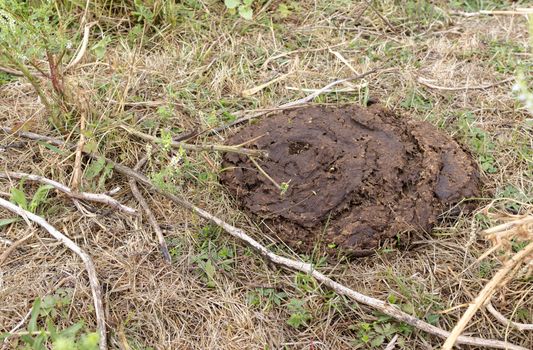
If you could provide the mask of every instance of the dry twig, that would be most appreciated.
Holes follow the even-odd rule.
[[[482,90],[497,86],[514,80],[515,78],[513,77],[502,80],[498,82],[484,85],[469,86],[469,85],[462,86],[456,87],[448,87],[431,84],[430,80],[422,77],[419,77],[417,80],[419,83],[433,89],[448,91],[474,90]]]
[[[395,306],[378,299],[367,296],[351,289],[335,281],[318,271],[310,264],[276,255],[248,235],[242,230],[229,224],[217,217],[175,195],[164,191],[153,185],[147,177],[126,166],[116,163],[109,159],[105,159],[114,165],[114,169],[121,174],[132,178],[171,200],[177,204],[195,213],[201,217],[216,224],[229,234],[256,250],[262,257],[275,264],[288,269],[307,273],[323,284],[336,292],[362,304],[369,306],[395,319],[406,323],[425,332],[445,339],[449,337],[451,333],[421,320],[402,311]],[[527,350],[529,349],[503,341],[465,336],[458,336],[456,342],[462,344],[511,350]],[[59,140],[33,133],[23,132],[17,132],[19,136],[37,140],[45,140],[56,145],[65,146],[71,148],[76,147]],[[99,158],[99,155],[87,153],[91,158]]]
[[[83,192],[75,192],[66,186],[60,183],[50,179],[37,175],[18,172],[0,172],[0,178],[11,179],[9,178],[20,179],[24,179],[38,182],[50,185],[72,198],[102,203],[108,205],[128,214],[136,214],[136,210],[130,207],[124,205],[108,195]]]
[[[31,233],[20,239],[16,241],[3,252],[0,256],[0,266],[2,266],[9,256],[15,249],[26,241],[33,236],[33,232],[31,232]]]
[[[305,97],[291,102],[286,103],[274,109],[275,110],[282,110],[292,108],[296,106],[302,105],[311,101],[322,93],[330,91],[332,87],[339,84],[363,78],[373,73],[377,72],[378,69],[373,69],[358,75],[351,77],[334,81],[334,82],[328,84],[322,88],[317,90]],[[211,132],[220,132],[228,128],[242,123],[253,119],[257,118],[266,114],[273,110],[269,110],[253,113],[237,119],[234,121],[216,128]],[[382,71],[383,72],[393,70],[395,70],[395,68]]]
[[[80,257],[84,263],[87,271],[94,301],[98,332],[100,337],[100,350],[107,350],[106,326],[100,286],[97,276],[95,267],[91,257],[70,239],[41,217],[23,209],[8,201],[0,197],[0,206],[34,222],[46,230],[55,238]]]
[[[140,192],[135,179],[131,177],[129,179],[129,184],[133,195],[139,203],[145,212],[152,227],[158,238],[159,243],[159,247],[163,255],[164,260],[168,263],[171,263],[171,259],[166,242],[160,227],[150,207]],[[136,165],[133,170],[138,171],[142,168],[148,157],[144,157]]]
[[[68,63],[64,70],[64,72],[66,72],[76,66],[81,60],[85,53],[88,46],[89,40],[90,31],[91,27],[95,25],[98,22],[92,22],[85,25],[84,30],[82,41],[79,47],[78,47],[76,56]]]
[[[212,151],[227,152],[241,154],[250,156],[265,157],[267,156],[267,153],[261,150],[256,150],[239,147],[232,146],[211,144],[209,145],[195,145],[177,141],[172,140],[170,144],[173,148],[182,148],[187,150],[204,151]],[[121,125],[120,127],[125,130],[129,133],[138,137],[145,140],[157,143],[161,143],[161,139],[141,132],[127,126]]]
[[[459,336],[466,327],[468,323],[480,307],[488,300],[490,300],[496,289],[503,281],[503,280],[508,278],[512,270],[516,271],[516,267],[520,265],[523,261],[533,253],[533,241],[517,253],[505,263],[502,267],[485,286],[474,300],[469,306],[448,337],[441,350],[450,350],[458,340]]]
[[[529,330],[533,330],[533,324],[528,324],[520,323],[509,320],[502,314],[496,309],[494,307],[490,301],[485,306],[488,311],[501,323],[506,326],[510,326],[515,328],[521,331]]]

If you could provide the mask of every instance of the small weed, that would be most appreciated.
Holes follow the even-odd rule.
[[[292,298],[287,305],[287,307],[290,313],[290,316],[287,322],[290,326],[297,329],[303,326],[307,326],[312,317],[309,311],[304,307],[305,303],[305,300],[296,299]]]
[[[463,136],[463,137],[471,147],[476,155],[478,156],[478,160],[483,170],[488,173],[495,173],[497,170],[495,162],[494,153],[495,145],[492,141],[490,135],[484,130],[474,125],[473,115],[469,112],[460,114],[459,119],[459,129]]]
[[[512,185],[506,185],[500,192],[498,195],[499,198],[503,198],[510,199],[509,201],[506,201],[505,206],[506,209],[514,213],[519,213],[522,206],[520,202],[526,203],[532,200],[527,195],[522,192],[516,187]]]
[[[196,264],[203,271],[203,277],[208,287],[213,288],[217,285],[215,279],[217,271],[231,271],[233,268],[235,253],[235,249],[226,245],[222,245],[220,248],[216,241],[218,239],[220,232],[220,228],[209,225],[202,228],[198,236],[199,242],[199,253],[191,258],[191,262]]]
[[[287,296],[286,292],[278,292],[272,288],[257,288],[249,293],[248,291],[247,298],[248,304],[257,307],[261,306],[263,310],[267,310],[275,306],[280,306]]]
[[[19,183],[19,188],[11,188],[10,201],[15,204],[16,204],[23,209],[28,211],[32,213],[37,213],[37,209],[38,209],[44,204],[46,204],[49,192],[54,187],[50,185],[42,185],[38,188],[29,202],[26,194],[23,187],[25,182],[23,178]],[[18,217],[0,219],[0,228],[22,220]]]
[[[433,106],[433,103],[427,98],[425,96],[414,90],[412,90],[408,97],[399,104],[406,109],[412,109],[417,112],[430,110]]]
[[[112,163],[108,163],[103,157],[99,157],[98,159],[92,160],[90,164],[87,168],[84,175],[85,179],[89,181],[91,190],[101,190],[104,188],[106,181],[112,177],[113,165]],[[95,183],[91,181],[96,180],[97,177],[99,182]]]
[[[358,339],[355,341],[355,345],[365,345],[374,348],[380,347],[386,342],[390,341],[396,334],[402,335],[397,338],[396,344],[401,348],[405,344],[405,339],[412,331],[412,327],[406,324],[402,323],[399,324],[386,317],[382,317],[372,323],[362,322],[355,326],[349,326],[351,330],[357,331],[357,335]]]
[[[99,337],[96,332],[87,332],[82,320],[71,326],[64,329],[59,329],[56,323],[63,318],[68,317],[68,306],[71,302],[70,293],[72,292],[65,289],[59,289],[52,295],[47,295],[43,299],[37,298],[32,307],[30,321],[29,319],[27,330],[20,331],[15,334],[6,333],[0,334],[0,340],[8,338],[12,338],[11,343],[16,348],[20,348],[36,350],[43,350],[51,348],[55,350],[98,350]]]
[[[254,1],[255,0],[224,0],[224,2],[225,6],[229,9],[231,13],[235,13],[237,11],[239,15],[243,18],[247,20],[251,20],[253,18],[253,14],[252,5]]]

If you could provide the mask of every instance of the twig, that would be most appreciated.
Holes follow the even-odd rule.
[[[449,13],[454,15],[458,15],[466,17],[472,17],[482,15],[524,15],[533,14],[533,8],[518,8],[514,10],[493,10],[495,11],[487,10],[483,10],[476,12],[451,11]]]
[[[16,241],[3,252],[0,256],[0,266],[2,266],[9,256],[15,249],[26,241],[33,236],[33,232],[31,232],[31,233],[24,237]]]
[[[533,330],[533,324],[529,324],[519,323],[512,321],[509,320],[502,314],[496,309],[494,307],[490,301],[489,301],[485,307],[499,322],[506,326],[510,325],[511,326],[521,331],[529,330]]]
[[[317,280],[341,295],[344,295],[358,302],[378,310],[396,319],[428,333],[446,339],[451,333],[425,322],[402,311],[395,306],[378,299],[367,296],[351,289],[335,281],[314,269],[313,265],[279,256],[273,253],[248,235],[242,230],[229,224],[215,216],[179,197],[154,186],[147,177],[126,166],[116,163],[109,159],[105,161],[112,163],[116,171],[126,176],[131,177],[181,206],[197,214],[201,217],[216,224],[229,234],[256,250],[261,256],[274,263],[286,268],[310,274]],[[529,350],[523,347],[499,340],[465,336],[459,336],[456,342],[462,344],[503,349],[512,350]],[[19,136],[25,137],[36,140],[45,140],[56,145],[62,145],[71,148],[75,147],[62,141],[45,136],[40,136],[34,133],[18,132]],[[85,154],[95,159],[102,156],[90,153]]]
[[[396,30],[388,20],[388,19],[383,16],[373,5],[371,0],[367,0],[366,2],[370,7],[378,16],[389,28],[392,32],[396,32]]]
[[[14,76],[23,76],[25,75],[21,72],[15,69],[10,68],[8,67],[0,66],[0,71]]]
[[[11,211],[36,223],[50,233],[55,238],[80,257],[84,263],[86,268],[93,297],[97,322],[97,326],[100,337],[100,350],[107,350],[106,326],[100,286],[97,276],[94,264],[90,256],[71,240],[41,217],[23,209],[8,201],[0,197],[0,206]]]
[[[275,187],[279,189],[280,190],[282,190],[282,187],[261,167],[253,157],[248,157],[262,175],[266,177],[271,183],[275,185]]]
[[[384,350],[393,350],[395,346],[395,344],[399,336],[400,335],[396,334],[395,335],[387,345]]]
[[[103,203],[129,214],[136,214],[136,210],[130,207],[123,205],[112,197],[104,194],[98,194],[83,192],[75,192],[66,186],[58,182],[38,175],[16,172],[0,172],[0,178],[8,179],[12,178],[17,179],[25,179],[50,185],[72,198],[96,202]]]
[[[207,145],[195,145],[177,141],[171,140],[170,145],[174,148],[181,148],[189,150],[202,151],[214,151],[234,153],[246,155],[251,156],[264,157],[268,156],[266,152],[261,150],[256,150],[239,147],[232,146],[211,144]],[[145,140],[157,143],[161,143],[163,141],[161,139],[141,132],[127,126],[121,125],[120,127],[125,130],[129,133],[138,137]]]
[[[511,222],[504,223],[494,227],[492,227],[481,232],[482,235],[490,235],[501,232],[510,230],[511,229],[516,228],[523,225],[533,224],[533,215],[529,215],[521,219],[511,221]]]
[[[68,63],[63,72],[65,73],[66,72],[76,66],[80,61],[84,55],[86,51],[89,41],[90,30],[92,26],[96,24],[98,22],[92,22],[85,25],[84,30],[83,38],[81,43],[77,50],[77,55]]]
[[[281,75],[268,81],[267,82],[254,87],[249,89],[244,90],[240,93],[245,97],[248,97],[253,95],[267,87],[288,77],[293,73],[289,72]]]
[[[334,86],[338,84],[355,80],[364,78],[364,77],[376,72],[377,72],[377,69],[373,69],[371,70],[355,76],[343,79],[337,80],[331,83],[303,98],[290,102],[284,104],[276,108],[275,110],[281,110],[295,107],[296,106],[302,105],[312,100],[321,94],[330,90]],[[267,114],[270,110],[257,112],[240,118],[239,118],[234,121],[216,128],[211,132],[220,132],[228,128]]]
[[[135,179],[130,176],[129,181],[130,188],[133,195],[139,203],[145,212],[152,227],[157,236],[159,243],[159,247],[163,255],[164,260],[168,263],[171,263],[171,259],[166,242],[160,227],[155,217],[148,204],[140,192]],[[146,161],[148,157],[143,157],[132,170],[139,171]]]
[[[533,242],[531,242],[507,261],[502,267],[485,286],[470,305],[456,325],[446,340],[441,350],[451,350],[459,336],[466,327],[468,323],[477,311],[493,294],[502,281],[508,277],[509,272],[521,263],[528,256],[533,253]]]
[[[334,51],[330,49],[329,48],[329,52],[336,56],[339,60],[347,66],[353,73],[358,74],[359,74],[353,67],[344,57],[340,52]]]
[[[80,121],[80,127],[79,138],[75,154],[74,168],[72,176],[71,188],[74,192],[78,192],[81,184],[82,176],[82,151],[85,144],[85,114],[81,112]]]
[[[440,86],[430,83],[428,79],[421,77],[419,77],[417,81],[421,84],[433,89],[448,91],[474,90],[482,90],[494,87],[514,80],[514,77],[508,78],[498,82],[490,84],[474,86],[470,86],[448,87]]]

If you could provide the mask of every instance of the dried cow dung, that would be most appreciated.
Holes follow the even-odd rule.
[[[229,144],[236,145],[251,140],[247,147],[265,150],[270,154],[267,159],[257,161],[267,174],[278,183],[289,183],[288,191],[282,195],[277,187],[261,173],[247,157],[233,153],[224,156],[221,180],[234,195],[245,209],[265,220],[283,242],[300,252],[309,252],[320,243],[320,247],[329,247],[330,251],[340,248],[350,255],[361,256],[370,254],[381,242],[405,231],[430,230],[444,210],[465,198],[478,195],[480,182],[477,167],[471,158],[456,142],[429,123],[400,117],[374,104],[368,108],[353,106],[335,108],[316,106],[281,112],[243,129],[228,140]]]

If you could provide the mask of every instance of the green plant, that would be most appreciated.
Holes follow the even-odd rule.
[[[36,191],[29,202],[26,194],[23,187],[24,185],[24,178],[19,183],[19,187],[11,189],[10,197],[10,201],[25,210],[29,211],[33,213],[37,213],[37,209],[41,206],[47,202],[48,195],[50,190],[54,187],[50,185],[41,185]],[[21,220],[19,217],[0,219],[0,228],[2,227]]]
[[[252,291],[248,292],[247,296],[247,300],[248,304],[256,307],[262,306],[263,310],[267,310],[274,306],[280,306],[282,302],[288,295],[284,292],[278,292],[272,288],[256,288]]]
[[[94,350],[98,349],[99,337],[96,332],[88,332],[82,320],[64,329],[60,329],[57,323],[63,318],[68,317],[68,306],[71,302],[71,291],[59,288],[53,295],[47,295],[43,299],[37,298],[34,302],[31,311],[29,322],[26,330],[19,331],[13,334],[9,333],[0,334],[0,341],[11,337],[11,344],[16,348],[21,348],[35,350],[44,350],[48,349],[59,350]]]
[[[495,145],[492,141],[490,135],[484,130],[476,126],[474,122],[472,112],[465,112],[460,115],[459,129],[463,136],[469,144],[477,156],[482,169],[488,173],[495,173],[497,170],[495,162],[494,153]]]
[[[237,11],[241,17],[247,20],[251,20],[253,17],[253,11],[251,6],[254,0],[224,0],[225,5],[229,10],[233,12]]]
[[[92,186],[93,191],[97,189],[102,190],[104,186],[107,179],[111,178],[114,165],[112,163],[106,162],[105,158],[99,157],[98,159],[92,160],[90,164],[87,168],[84,175],[85,179],[90,182],[98,177],[98,183]]]
[[[296,299],[292,298],[287,305],[287,307],[290,313],[290,316],[287,322],[290,326],[297,329],[303,326],[307,326],[312,317],[309,311],[304,307],[305,303],[305,300]]]
[[[23,74],[31,84],[48,112],[52,124],[57,128],[62,129],[63,121],[60,117],[62,108],[64,113],[70,109],[65,102],[66,95],[61,66],[65,58],[74,52],[72,42],[67,33],[69,26],[75,23],[67,13],[61,13],[61,7],[57,2],[51,1],[27,2],[12,0],[0,0],[0,62],[12,66]],[[51,93],[47,93],[41,82],[40,76],[45,77],[51,88]],[[42,65],[43,61],[47,63],[47,68]]]
[[[229,247],[226,245],[220,245],[217,241],[220,234],[220,229],[216,226],[208,225],[203,227],[198,236],[198,247],[199,253],[195,255],[191,258],[191,262],[197,265],[197,266],[202,272],[202,276],[208,287],[212,288],[216,286],[216,278],[217,271],[229,271],[233,268],[235,252],[234,248]]]
[[[371,323],[361,322],[355,326],[350,326],[350,330],[357,330],[357,340],[355,341],[356,345],[363,344],[372,348],[376,348],[381,346],[386,342],[390,341],[396,334],[400,335],[396,341],[397,346],[402,347],[405,342],[405,337],[409,335],[412,331],[412,327],[403,323],[396,323],[386,316],[380,317],[375,321]]]

